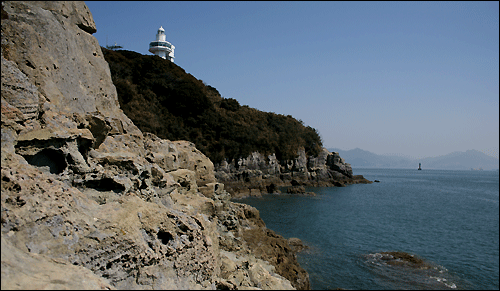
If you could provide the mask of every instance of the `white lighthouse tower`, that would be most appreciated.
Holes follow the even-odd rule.
[[[166,59],[171,60],[169,61],[174,62],[174,52],[175,46],[174,46],[166,40],[165,30],[161,27],[160,27],[156,35],[156,40],[150,43],[149,46],[149,51],[154,54],[163,58]]]

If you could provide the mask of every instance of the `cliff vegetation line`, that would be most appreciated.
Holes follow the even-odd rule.
[[[253,152],[257,151],[265,155],[275,153],[278,160],[291,160],[297,158],[297,149],[303,146],[308,156],[317,156],[322,148],[321,138],[316,129],[305,125],[291,116],[261,111],[241,104],[235,99],[222,97],[217,89],[197,79],[177,65],[160,57],[140,54],[135,52],[123,50],[115,51],[101,47],[105,58],[109,64],[113,82],[116,87],[120,106],[126,115],[144,132],[150,132],[162,138],[173,140],[188,140],[195,143],[196,147],[217,164],[226,159],[229,161],[248,156]]]

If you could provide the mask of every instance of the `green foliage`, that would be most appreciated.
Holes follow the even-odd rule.
[[[215,163],[247,156],[255,150],[265,154],[276,153],[278,160],[286,160],[296,158],[298,147],[304,147],[308,155],[317,156],[322,147],[322,141],[317,131],[288,115],[263,112],[245,105],[241,106],[238,101],[232,98],[223,98],[216,89],[191,75],[175,64],[156,56],[147,56],[126,50],[113,51],[102,48],[106,60],[109,64],[113,82],[117,89],[119,103],[126,115],[143,131],[153,133],[162,138],[173,140],[188,140],[195,143],[196,147],[206,155]]]

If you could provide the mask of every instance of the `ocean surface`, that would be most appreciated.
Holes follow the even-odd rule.
[[[296,256],[302,267],[308,271],[312,289],[434,289],[499,289],[499,171],[408,170],[394,169],[352,169],[355,175],[360,174],[372,181],[379,179],[380,183],[351,185],[346,187],[318,188],[307,188],[307,191],[316,192],[316,196],[295,196],[284,194],[267,194],[260,198],[247,198],[234,201],[248,204],[257,208],[267,227],[286,238],[297,237],[310,247]],[[403,251],[419,257],[433,267],[425,270],[386,264],[379,253],[385,251]]]

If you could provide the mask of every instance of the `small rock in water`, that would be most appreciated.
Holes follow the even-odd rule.
[[[395,251],[391,252],[380,252],[383,256],[381,259],[388,262],[385,262],[390,265],[406,265],[411,267],[423,269],[427,269],[431,268],[431,266],[423,261],[423,260],[413,255],[409,254],[405,252]]]
[[[310,248],[302,242],[299,238],[297,238],[293,237],[288,239],[288,243],[293,250],[293,251],[298,252],[299,252],[305,249]]]
[[[306,193],[305,188],[304,186],[293,186],[289,188],[288,187],[287,192],[289,194],[302,194]]]

